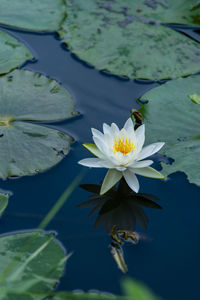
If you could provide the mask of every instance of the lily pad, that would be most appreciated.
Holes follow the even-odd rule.
[[[186,36],[162,25],[162,22],[169,23],[183,23],[182,20],[189,24],[193,18],[186,17],[190,14],[190,10],[195,1],[186,5],[184,0],[179,0],[177,4],[171,0],[143,1],[124,0],[122,4],[121,0],[110,1],[102,0],[72,0],[67,2],[67,17],[62,24],[62,28],[59,32],[63,42],[67,44],[70,50],[83,60],[101,70],[105,70],[117,75],[124,76],[131,78],[140,78],[157,80],[181,77],[200,71],[200,44]]]
[[[166,83],[159,87],[155,88],[143,95],[142,100],[148,100],[150,103],[144,104],[140,111],[142,113],[146,127],[146,134],[147,142],[163,141],[167,142],[160,152],[174,160],[171,165],[162,164],[163,169],[162,172],[165,176],[178,171],[186,172],[189,182],[200,185],[199,167],[200,165],[200,106],[193,102],[189,97],[189,95],[200,94],[200,76],[192,76],[187,78],[174,80]]]
[[[0,299],[20,299],[41,300],[41,297],[39,293],[50,292],[55,286],[62,275],[66,259],[64,251],[56,239],[53,234],[44,234],[41,232],[27,232],[23,233],[12,234],[0,237],[0,280],[1,284]],[[24,293],[28,295],[20,295]],[[35,291],[39,294],[34,294]]]
[[[16,70],[6,76],[0,78],[0,105],[1,109],[0,114],[0,177],[4,178],[12,176],[21,176],[36,173],[47,169],[59,162],[69,151],[72,138],[65,134],[59,131],[40,124],[34,124],[26,121],[32,121],[49,122],[67,119],[77,114],[74,111],[74,104],[72,96],[60,85],[55,81],[38,74],[27,71],[20,70]]]
[[[26,46],[10,35],[5,32],[1,30],[0,31],[0,74],[4,74],[9,72],[10,71],[23,64],[25,61],[33,58],[33,56]]]
[[[0,217],[6,208],[8,204],[9,196],[8,194],[4,194],[0,193]]]
[[[65,16],[65,5],[63,0],[4,0],[0,0],[0,23],[3,24],[20,28],[38,31],[56,31],[59,27],[62,21]]]
[[[139,17],[145,17],[161,23],[174,24],[196,25],[200,25],[200,6],[198,0],[191,0],[187,1],[183,0],[138,0],[134,1],[130,0],[125,0],[128,7],[128,14],[126,10],[127,15],[135,15]],[[120,7],[117,1],[113,1],[112,8],[117,12],[122,11],[122,4]],[[109,0],[104,1],[104,5],[108,8],[109,4]]]

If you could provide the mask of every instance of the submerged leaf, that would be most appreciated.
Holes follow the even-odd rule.
[[[41,75],[32,73],[28,71],[16,71],[8,75],[0,78],[0,166],[0,177],[4,178],[12,176],[21,176],[36,173],[47,169],[57,163],[68,153],[72,138],[57,130],[24,121],[53,121],[66,119],[75,115],[73,99],[67,91],[55,81],[47,78]]]
[[[4,194],[0,193],[0,217],[6,208],[8,204],[9,196],[8,194]]]
[[[162,172],[164,175],[168,175],[177,171],[185,172],[190,182],[200,185],[199,167],[200,165],[200,134],[199,130],[200,126],[200,106],[188,100],[188,95],[200,95],[200,76],[192,76],[187,78],[174,80],[166,83],[159,87],[153,89],[145,94],[140,100],[149,100],[149,103],[145,104],[140,110],[143,115],[143,119],[146,124],[146,130],[147,142],[156,142],[164,140],[166,142],[165,146],[161,151],[161,153],[174,160],[171,165],[162,164],[163,168]]]
[[[164,0],[149,1],[139,0],[135,1],[129,0],[124,0],[123,5],[121,0],[110,1],[100,0],[72,0],[67,2],[67,16],[63,23],[59,32],[63,42],[67,44],[70,50],[83,60],[101,70],[105,70],[120,76],[126,76],[130,78],[140,78],[157,80],[181,77],[200,71],[200,45],[196,42],[188,37],[161,24],[165,23],[200,24],[199,14],[200,8],[195,8],[196,0],[188,1],[180,0],[176,1],[170,0]]]
[[[65,16],[65,6],[63,0],[33,0],[35,1],[29,0],[0,0],[0,23],[6,25],[13,26],[25,29],[40,31],[54,31],[58,30],[60,24]]]
[[[7,33],[1,30],[0,31],[0,74],[4,74],[9,72],[19,66],[23,64],[25,61],[33,58],[33,56],[26,46],[22,43],[21,43],[16,39]]]

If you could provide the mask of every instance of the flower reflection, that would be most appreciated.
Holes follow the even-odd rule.
[[[110,249],[112,255],[120,269],[125,273],[127,269],[124,259],[122,248],[122,245],[127,242],[130,242],[134,244],[138,243],[140,236],[139,234],[135,232],[137,223],[144,229],[146,229],[149,220],[143,208],[144,207],[157,209],[161,209],[161,206],[156,202],[160,199],[150,194],[138,193],[134,193],[123,178],[122,178],[119,184],[118,188],[114,187],[103,195],[99,195],[101,185],[89,184],[80,185],[86,191],[93,193],[89,196],[90,200],[83,203],[77,207],[93,207],[89,214],[89,217],[97,213],[97,217],[94,226],[96,228],[102,225],[104,225],[106,233],[110,234],[111,240]]]

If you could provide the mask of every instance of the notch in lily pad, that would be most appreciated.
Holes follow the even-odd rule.
[[[65,133],[40,124],[34,124],[34,122],[53,122],[67,119],[75,116],[77,113],[74,108],[74,100],[70,93],[63,87],[54,80],[48,78],[42,75],[28,71],[20,70],[16,70],[6,76],[0,78],[0,105],[1,109],[0,114],[0,177],[2,178],[23,176],[37,173],[46,170],[61,161],[64,156],[68,154],[73,139]]]
[[[11,35],[7,33],[2,30],[0,30],[0,74],[5,74],[16,68],[20,66],[28,60],[34,59],[33,58],[33,56],[29,49],[26,46]]]

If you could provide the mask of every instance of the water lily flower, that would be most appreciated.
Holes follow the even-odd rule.
[[[139,190],[139,183],[136,174],[147,177],[164,179],[164,175],[149,166],[154,162],[150,160],[145,159],[157,152],[163,147],[164,143],[160,142],[151,144],[147,146],[143,147],[145,139],[145,125],[141,125],[135,131],[133,121],[129,117],[121,131],[116,124],[112,122],[111,126],[104,123],[103,126],[103,133],[96,129],[92,128],[93,139],[95,144],[85,143],[82,145],[98,158],[87,158],[79,161],[78,163],[88,167],[105,168],[109,169],[104,179],[101,189],[100,194],[103,194],[115,185],[123,176],[130,188],[137,193]]]

